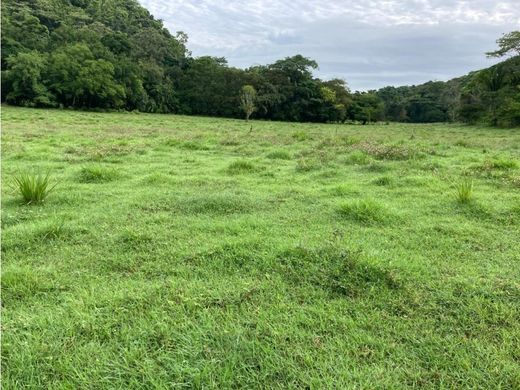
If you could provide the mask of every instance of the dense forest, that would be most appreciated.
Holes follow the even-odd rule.
[[[313,76],[317,62],[299,55],[283,59],[269,65],[240,69],[228,66],[225,58],[203,57],[193,58],[187,48],[187,36],[183,33],[172,34],[135,0],[4,0],[2,4],[2,101],[13,105],[89,109],[120,109],[153,112],[234,117],[252,116],[257,119],[314,122],[337,122],[354,121],[367,124],[374,121],[431,122],[459,121],[500,126],[520,126],[520,31],[507,34],[498,41],[499,49],[489,55],[507,58],[497,65],[447,82],[433,81],[419,86],[387,87],[377,91],[351,92],[344,80],[322,80]],[[251,106],[245,110],[244,101],[249,101]]]

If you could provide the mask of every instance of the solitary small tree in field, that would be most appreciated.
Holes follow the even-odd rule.
[[[244,111],[246,118],[248,122],[251,115],[256,109],[255,105],[256,95],[256,91],[254,87],[250,85],[246,85],[242,87],[240,99],[240,107]]]

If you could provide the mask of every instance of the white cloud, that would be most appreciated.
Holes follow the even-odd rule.
[[[489,64],[482,53],[492,49],[499,34],[520,28],[520,8],[517,0],[473,0],[469,1],[447,0],[320,0],[294,0],[290,2],[278,0],[259,0],[246,2],[234,0],[139,0],[156,17],[164,20],[165,26],[173,32],[180,30],[187,32],[189,37],[189,47],[195,55],[214,55],[227,57],[231,65],[246,67],[256,63],[266,63],[282,57],[299,53],[310,56],[321,64],[319,75],[324,76],[338,76],[346,78],[354,88],[365,89],[393,83],[415,83],[434,78],[449,78]]]

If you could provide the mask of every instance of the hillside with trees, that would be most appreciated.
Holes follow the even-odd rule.
[[[193,58],[187,48],[187,35],[181,32],[173,35],[135,0],[37,0],[25,1],[7,0],[2,3],[2,101],[12,105],[85,109],[116,109],[149,112],[234,117],[303,122],[338,122],[353,121],[364,123],[383,120],[405,122],[440,122],[459,121],[507,127],[520,125],[520,33],[514,32],[506,35],[498,41],[499,49],[490,55],[509,58],[497,65],[447,82],[430,82],[417,86],[389,87],[367,92],[351,92],[344,80],[322,80],[312,75],[318,65],[314,60],[298,55],[279,60],[272,64],[241,69],[228,66],[226,59],[205,56]],[[245,113],[242,98],[245,85],[254,96],[254,106],[249,114]]]

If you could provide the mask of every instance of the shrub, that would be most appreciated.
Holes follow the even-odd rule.
[[[455,191],[456,198],[459,203],[466,203],[470,202],[473,196],[473,180],[466,178],[459,182],[456,186],[456,193]]]
[[[51,183],[50,176],[50,171],[44,175],[42,174],[33,174],[25,172],[14,177],[14,186],[20,193],[25,204],[36,204],[44,202],[48,195],[55,187],[58,183]]]
[[[389,215],[384,207],[380,204],[372,200],[367,199],[363,200],[343,203],[338,207],[338,213],[345,218],[366,224],[378,223],[387,221],[389,219]]]

